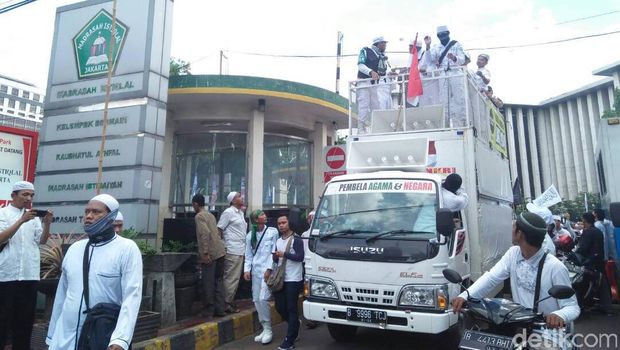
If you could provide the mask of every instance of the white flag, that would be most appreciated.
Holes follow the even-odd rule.
[[[561,202],[562,200],[557,190],[553,184],[549,188],[532,202],[537,206],[547,208],[553,205]]]

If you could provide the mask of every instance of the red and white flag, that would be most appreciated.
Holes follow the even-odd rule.
[[[412,104],[414,100],[417,96],[423,95],[423,90],[422,83],[418,66],[419,65],[417,45],[417,33],[416,35],[412,51],[412,57],[409,78],[407,93],[407,101]]]

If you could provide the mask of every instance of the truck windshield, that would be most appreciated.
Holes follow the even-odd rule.
[[[437,207],[437,196],[435,182],[427,180],[389,180],[369,180],[331,183],[326,189],[317,214],[314,228],[319,230],[319,235],[323,240],[330,237],[349,238],[394,239],[412,238],[427,239],[435,237],[435,214]]]

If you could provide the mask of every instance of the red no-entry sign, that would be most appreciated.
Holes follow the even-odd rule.
[[[344,151],[342,147],[334,146],[329,149],[326,153],[326,163],[330,169],[341,169],[345,164],[346,159]]]

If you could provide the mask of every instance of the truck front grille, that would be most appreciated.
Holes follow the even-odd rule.
[[[341,285],[340,290],[343,301],[357,303],[379,305],[385,305],[396,306],[395,296],[396,294],[395,290],[386,288],[369,288],[366,286],[357,286],[348,284],[346,285]]]

